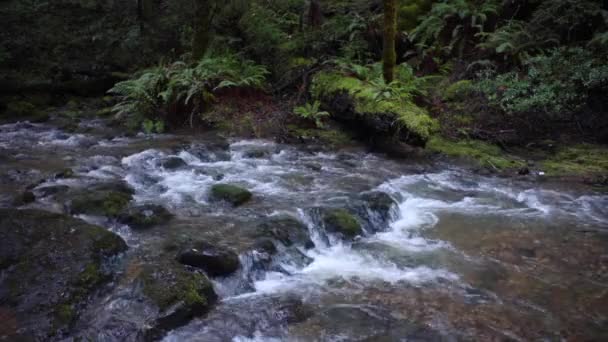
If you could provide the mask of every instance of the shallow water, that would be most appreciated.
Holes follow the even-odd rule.
[[[43,177],[48,180],[34,188],[36,195],[46,186],[65,185],[74,188],[121,179],[135,189],[135,202],[161,204],[177,216],[168,224],[142,233],[99,217],[81,217],[114,230],[128,242],[132,255],[153,255],[168,241],[179,239],[203,239],[231,247],[240,253],[243,267],[233,276],[213,280],[221,300],[209,314],[167,334],[164,341],[282,341],[517,340],[599,340],[608,336],[608,196],[579,186],[540,184],[525,179],[485,177],[448,165],[436,165],[429,162],[394,161],[358,148],[331,152],[320,147],[289,146],[261,140],[224,140],[212,135],[162,135],[107,139],[103,125],[92,121],[92,133],[68,134],[46,125],[17,124],[0,126],[0,150],[3,156],[0,172],[0,204],[9,205],[12,193]],[[325,233],[316,211],[317,207],[351,207],[361,193],[380,190],[387,193],[398,202],[388,223],[370,214],[364,224],[366,234],[349,243]],[[98,299],[75,329],[101,340],[114,340],[126,322],[138,328],[146,324],[147,308],[132,300],[119,283]],[[306,224],[315,248],[281,248],[270,264],[260,268],[259,255],[253,246],[252,230],[268,216],[289,213]],[[209,202],[208,193],[213,183],[234,183],[251,190],[255,197],[244,206],[233,208]],[[63,210],[60,196],[45,196],[29,206],[59,211]],[[77,178],[55,179],[47,177],[69,166],[76,171]],[[166,169],[161,164],[170,157],[180,157],[187,165],[176,169]]]

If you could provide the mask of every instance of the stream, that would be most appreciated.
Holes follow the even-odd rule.
[[[162,341],[385,341],[600,340],[608,338],[608,196],[583,185],[542,182],[527,178],[482,176],[452,165],[428,160],[392,160],[358,146],[335,152],[321,146],[284,145],[264,140],[226,139],[212,133],[197,134],[183,133],[113,138],[103,121],[81,121],[79,133],[68,133],[47,124],[20,123],[0,125],[0,206],[10,206],[12,195],[27,185],[45,179],[33,188],[37,201],[24,207],[63,212],[62,188],[84,188],[103,182],[124,181],[133,189],[136,203],[162,205],[175,216],[170,222],[142,232],[103,217],[79,216],[84,220],[106,227],[121,236],[129,246],[118,272],[118,280],[101,292],[75,325],[72,338],[86,337],[101,341],[130,340],[131,332],[144,325],[150,311],[142,302],[134,301],[119,278],[128,276],[129,260],[154,257],[171,241],[198,239],[229,247],[240,255],[241,268],[231,276],[211,278],[220,300],[209,313],[165,334]],[[313,247],[277,245],[277,253],[269,256],[257,249],[254,231],[261,221],[284,214],[305,223]],[[349,242],[325,231],[318,208],[349,208],[359,211],[364,234]],[[234,208],[208,200],[210,187],[219,183],[236,184],[254,193],[247,204]],[[360,195],[378,192],[387,193],[396,203],[386,218],[361,205]],[[76,176],[64,178],[48,176],[69,167]],[[166,161],[177,157],[184,161],[177,167],[166,167]]]

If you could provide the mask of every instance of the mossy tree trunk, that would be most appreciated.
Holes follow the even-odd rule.
[[[195,61],[202,58],[207,50],[211,41],[212,33],[212,25],[214,17],[218,9],[219,3],[221,1],[216,1],[194,0],[194,19],[193,26],[192,49],[192,56]]]
[[[397,0],[384,0],[384,22],[383,45],[383,75],[384,79],[387,84],[393,81],[394,77],[394,71],[396,63],[396,48],[395,44],[396,36],[397,14]]]

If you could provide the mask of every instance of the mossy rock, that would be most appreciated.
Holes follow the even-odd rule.
[[[122,213],[129,204],[132,198],[132,194],[116,191],[106,191],[94,190],[92,191],[82,192],[73,197],[70,207],[71,212],[75,214],[80,214],[95,215],[111,217],[116,217]]]
[[[300,221],[290,216],[284,215],[270,217],[256,227],[255,232],[257,237],[273,238],[287,246],[290,246],[295,244],[310,248],[314,247],[314,244],[309,236],[307,227]]]
[[[368,134],[384,137],[388,135],[396,136],[416,145],[424,145],[431,135],[439,129],[439,124],[435,119],[431,118],[425,109],[417,105],[407,96],[395,96],[379,100],[375,95],[375,90],[371,83],[336,71],[323,71],[314,76],[311,92],[314,98],[321,100],[326,107],[331,109],[331,113],[333,118],[351,125],[361,130],[369,131]]]
[[[98,287],[111,279],[111,271],[104,267],[106,260],[128,249],[125,243],[120,237],[105,229],[68,216],[36,210],[0,209],[0,268],[4,273],[4,278],[0,285],[0,301],[16,312],[24,329],[24,334],[34,340],[48,340],[66,330],[77,317],[80,308]]]
[[[169,211],[161,206],[148,204],[146,205],[141,205],[128,208],[121,213],[118,218],[120,222],[128,225],[134,229],[144,229],[168,222],[173,216]]]
[[[144,265],[136,280],[142,284],[141,290],[144,296],[157,306],[160,314],[149,324],[150,328],[145,333],[147,340],[158,340],[165,332],[187,324],[193,318],[204,314],[209,311],[218,298],[210,281],[205,275],[195,272],[188,271],[183,265],[171,260],[166,260]]]
[[[445,89],[444,95],[444,99],[451,101],[459,101],[464,100],[472,92],[473,88],[473,84],[471,80],[461,80],[452,84]]]
[[[30,103],[25,101],[17,101],[8,103],[5,111],[0,115],[0,119],[3,119],[9,121],[29,121],[35,123],[39,123],[48,121],[50,117],[46,112],[40,111],[37,107]]]
[[[337,209],[324,209],[322,215],[322,220],[327,231],[341,235],[343,238],[350,239],[362,234],[362,228],[356,217],[347,210],[345,209],[339,208]]]
[[[429,141],[426,147],[428,150],[475,163],[476,165],[484,167],[490,170],[501,171],[512,169],[518,169],[526,165],[525,161],[509,154],[501,150],[498,146],[477,140],[465,140],[451,141],[438,136],[433,136]]]
[[[224,201],[229,203],[236,207],[243,204],[251,199],[252,193],[245,189],[235,185],[227,184],[217,184],[211,187],[211,199],[215,201]]]

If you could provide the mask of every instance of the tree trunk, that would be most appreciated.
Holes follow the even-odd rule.
[[[215,7],[212,1],[195,0],[194,16],[192,46],[192,57],[195,61],[201,59],[204,55],[210,43],[213,18],[215,13]]]
[[[384,6],[384,22],[383,45],[383,75],[384,79],[387,84],[393,81],[394,77],[394,71],[396,63],[396,48],[395,44],[396,36],[397,14],[397,7],[396,0],[383,0]]]

